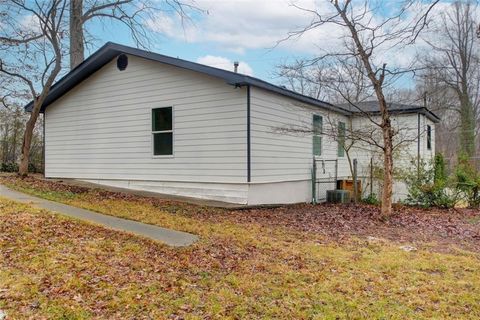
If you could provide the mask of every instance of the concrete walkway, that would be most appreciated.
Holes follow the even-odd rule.
[[[187,246],[198,240],[197,236],[192,234],[168,229],[156,226],[133,221],[102,214],[87,210],[47,200],[32,196],[12,190],[0,184],[0,196],[19,202],[31,204],[36,207],[56,212],[71,217],[101,225],[105,227],[134,234],[152,239],[176,247]]]

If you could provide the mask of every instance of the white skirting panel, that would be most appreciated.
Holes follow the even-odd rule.
[[[277,182],[263,183],[210,183],[151,181],[107,180],[98,180],[82,179],[82,181],[113,187],[152,192],[163,194],[226,202],[235,204],[246,205],[289,204],[292,203],[311,202],[311,183],[309,180],[301,181]]]
[[[304,180],[300,181],[286,181],[282,182],[256,183],[250,184],[248,195],[248,205],[275,204],[280,204],[303,203],[311,202],[312,198],[312,189],[311,180]]]
[[[180,196],[201,199],[218,201],[237,204],[247,204],[248,190],[248,185],[246,184],[205,183],[185,182],[155,181],[108,180],[91,180],[81,179],[84,181],[101,185],[143,191],[153,192],[161,194]]]
[[[81,179],[84,181],[105,186],[151,192],[168,195],[180,196],[207,200],[211,200],[234,204],[255,206],[256,205],[271,205],[301,203],[308,203],[312,201],[311,180],[258,183],[221,183],[189,182],[153,181],[111,180],[93,180]],[[394,185],[394,202],[399,202],[405,199],[407,195],[407,190],[404,182],[396,182]],[[374,191],[379,199],[381,198],[381,190],[380,186],[376,185]],[[368,191],[364,192],[363,196],[368,196]]]

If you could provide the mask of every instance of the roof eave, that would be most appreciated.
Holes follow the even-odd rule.
[[[107,43],[85,60],[61,78],[51,87],[49,92],[41,108],[40,112],[43,113],[46,107],[52,102],[60,97],[65,93],[61,93],[58,97],[55,96],[56,92],[59,92],[63,88],[68,85],[74,80],[78,77],[82,77],[83,73],[87,73],[91,74],[97,70],[104,65],[95,64],[97,57],[101,57],[109,51],[114,44],[107,41]],[[26,112],[31,112],[33,108],[34,101],[32,99],[24,108]],[[82,81],[86,78],[88,78],[88,75],[86,75],[79,81]],[[112,58],[108,59],[106,55],[103,59],[108,61]],[[77,84],[73,84],[67,91],[75,86]],[[111,56],[115,56],[113,50]]]
[[[102,67],[118,54],[123,53],[167,64],[216,77],[224,79],[228,83],[234,85],[245,84],[274,92],[284,96],[290,97],[299,101],[346,115],[351,115],[350,111],[313,98],[302,95],[284,88],[279,87],[259,79],[225,70],[211,67],[200,64],[134,48],[121,45],[114,43],[108,42],[74,69],[64,76],[53,85],[41,108],[42,113],[44,109],[93,73]],[[33,107],[33,100],[25,106],[25,110],[30,112]]]
[[[389,110],[390,115],[391,114],[419,114],[417,113],[423,114],[429,118],[429,119],[435,123],[439,123],[441,120],[439,117],[425,107],[418,107],[420,108],[403,109]],[[363,114],[372,115],[379,115],[381,111],[372,111],[366,112],[356,111],[352,113],[356,116],[362,116]]]

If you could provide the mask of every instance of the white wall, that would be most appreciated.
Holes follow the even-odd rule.
[[[410,169],[417,164],[418,146],[418,136],[420,141],[420,157],[426,161],[430,161],[435,156],[435,124],[424,115],[420,115],[420,137],[418,134],[418,114],[405,114],[401,115],[392,115],[392,125],[398,132],[394,138],[394,145],[402,141],[394,156],[394,166],[396,170],[401,170]],[[374,166],[381,167],[383,164],[383,155],[380,149],[367,143],[357,142],[351,153],[353,158],[357,158],[359,166],[359,175],[369,177],[370,175],[370,160],[373,156],[374,162]],[[374,135],[379,144],[383,145],[382,135],[380,129],[374,125],[368,118],[362,117],[354,117],[353,122],[354,130],[361,128],[368,130],[376,130]],[[400,201],[406,198],[407,194],[407,187],[403,182],[396,179],[394,186],[394,201]],[[427,125],[430,125],[432,129],[432,148],[428,151],[427,144]],[[381,193],[381,186],[378,180],[374,185],[373,190],[379,197]],[[370,181],[368,178],[364,186],[369,192],[370,186]],[[381,120],[378,116],[372,119],[378,122]]]
[[[128,68],[124,71],[118,71],[114,60],[92,75],[46,109],[46,176],[92,180],[98,179],[144,181],[167,181],[237,183],[246,182],[246,89],[233,87],[216,78],[132,56],[129,56]],[[174,106],[174,157],[154,158],[152,154],[151,108]]]
[[[313,155],[312,134],[308,131],[312,129],[312,114],[322,115],[324,132],[322,144],[322,156],[316,158],[320,160],[333,160],[338,159],[338,179],[351,179],[351,173],[347,157],[338,157],[338,143],[332,136],[337,128],[338,120],[346,123],[347,127],[352,126],[354,131],[360,128],[367,130],[375,130],[374,135],[379,144],[383,144],[381,130],[366,117],[355,117],[351,118],[322,109],[258,88],[251,88],[251,161],[252,183],[262,183],[294,181],[310,181]],[[394,139],[395,143],[403,141],[395,156],[395,168],[409,168],[417,158],[418,114],[392,115],[392,125],[399,131]],[[370,191],[370,159],[374,157],[374,166],[381,166],[383,162],[383,157],[380,149],[364,142],[356,142],[349,152],[352,160],[357,158],[358,164],[358,174],[361,178],[365,196]],[[435,155],[435,124],[423,115],[420,115],[420,143],[421,147],[420,156],[428,161]],[[306,191],[305,185],[294,190],[294,184],[290,184],[285,188],[276,190],[276,197],[287,197],[296,193],[300,189],[311,194],[311,190]],[[407,194],[406,186],[402,181],[396,181],[394,188],[394,201],[399,201],[405,198]],[[326,173],[322,176],[322,170],[317,170],[317,177],[333,180],[334,174],[333,164],[326,163]],[[432,125],[432,149],[427,151],[426,134],[426,124]],[[381,192],[379,182],[374,180],[373,190],[379,197]],[[331,189],[335,186],[331,184],[323,186],[319,184],[318,188]],[[381,121],[377,117],[374,121]],[[316,165],[322,165],[321,161]],[[260,201],[255,198],[255,202]]]
[[[310,180],[313,157],[312,133],[307,131],[312,130],[312,115],[315,113],[323,116],[323,126],[325,132],[329,122],[347,121],[347,117],[329,112],[314,106],[310,106],[292,99],[262,89],[251,87],[251,167],[252,183],[303,180]],[[337,152],[338,144],[330,135],[323,135],[322,148],[322,155],[318,159],[333,160],[338,158]],[[349,176],[350,172],[346,158],[342,156],[339,160],[339,176]]]

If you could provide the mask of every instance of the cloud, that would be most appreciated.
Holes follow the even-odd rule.
[[[229,51],[242,54],[251,49],[267,49],[276,47],[296,55],[310,56],[331,53],[344,52],[345,42],[350,43],[347,29],[339,24],[328,23],[307,31],[300,37],[292,37],[287,41],[277,43],[292,34],[291,31],[300,30],[319,18],[312,12],[317,11],[323,18],[331,16],[334,9],[329,1],[303,0],[272,0],[268,1],[248,0],[222,1],[214,0],[195,0],[196,5],[205,11],[205,14],[193,16],[191,21],[184,21],[183,26],[178,16],[163,16],[147,21],[147,27],[170,38],[191,43],[207,44],[212,51]],[[416,44],[406,46],[398,45],[392,47],[392,43],[396,41],[396,37],[390,37],[390,40],[383,42],[382,35],[388,38],[402,28],[412,26],[412,22],[417,20],[425,12],[427,4],[421,1],[414,2],[408,10],[397,19],[392,19],[383,24],[387,18],[397,15],[401,5],[398,1],[391,0],[387,1],[372,1],[363,16],[362,23],[369,26],[383,26],[374,32],[378,45],[373,56],[374,65],[380,66],[385,62],[390,67],[409,67],[415,61],[418,50],[428,50],[428,46],[422,37],[417,38]],[[440,14],[452,5],[449,3],[439,3],[430,13],[432,20],[439,21]],[[361,37],[368,47],[372,31],[364,27]],[[353,1],[353,5],[358,6],[355,11],[359,14],[364,10],[363,1]],[[217,62],[220,67],[222,62]]]
[[[153,19],[148,19],[145,23],[147,27],[148,28],[155,32],[163,34],[170,37],[175,37],[176,22],[172,17],[165,15],[158,15]]]
[[[41,28],[41,24],[40,21],[36,15],[35,17],[32,13],[32,15],[25,15],[20,18],[18,27],[21,29],[17,31],[19,31],[28,34],[33,34],[40,33],[42,32]]]
[[[198,63],[210,66],[227,70],[232,71],[234,70],[234,62],[229,59],[225,57],[217,56],[207,55],[197,59]],[[239,62],[238,72],[244,74],[248,75],[253,76],[253,70],[246,62],[240,61]]]
[[[158,31],[169,37],[192,43],[212,43],[219,49],[242,53],[249,49],[263,49],[272,48],[281,40],[287,37],[290,31],[300,29],[308,24],[313,19],[313,14],[297,8],[292,5],[292,0],[263,1],[253,0],[220,1],[216,0],[199,0],[195,2],[198,7],[205,10],[206,14],[195,17],[192,22],[187,21],[182,25],[178,17],[172,16],[165,18],[161,16],[147,21],[147,26],[154,31]],[[306,33],[300,38],[281,43],[279,47],[298,52],[318,52],[318,48],[329,48],[333,43],[337,43],[342,34],[341,26],[328,25],[323,28],[319,28]],[[330,4],[321,2],[319,5],[315,0],[298,0],[293,3],[300,8],[317,9],[327,13],[330,8]]]

